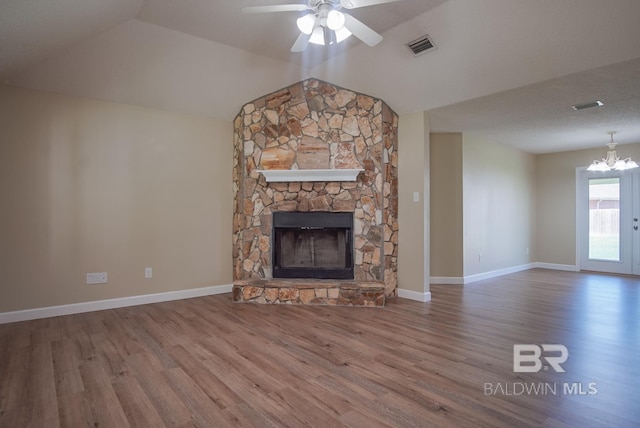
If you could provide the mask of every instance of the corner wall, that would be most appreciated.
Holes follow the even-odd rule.
[[[463,267],[463,206],[462,133],[431,133],[430,138],[430,173],[431,181],[430,198],[431,216],[430,229],[431,255],[431,277],[437,281],[442,278],[461,280],[464,274]]]
[[[465,283],[472,276],[530,264],[535,259],[535,183],[535,156],[527,153],[491,142],[480,140],[468,135],[463,135],[463,217],[464,239],[464,271]]]
[[[425,111],[401,116],[399,120],[398,135],[399,212],[398,217],[399,229],[398,284],[398,296],[420,301],[427,301],[431,299],[429,283],[430,269],[430,240],[429,236],[430,218],[429,202],[430,198],[429,153],[429,115]],[[413,200],[416,192],[419,200]]]
[[[232,149],[232,123],[151,109],[27,90],[0,85],[0,207],[0,313],[5,312],[231,284],[230,230],[232,214],[231,171]],[[108,272],[108,284],[85,285],[87,272]],[[153,279],[144,279],[144,267],[153,267]]]

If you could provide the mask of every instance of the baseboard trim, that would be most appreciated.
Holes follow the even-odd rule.
[[[232,284],[226,284],[224,285],[213,286],[191,289],[167,292],[110,299],[64,305],[39,308],[0,313],[0,324],[31,320],[66,315],[132,306],[198,297],[217,294],[230,293],[232,290]]]
[[[482,280],[495,278],[501,276],[508,274],[515,273],[531,269],[536,267],[534,263],[525,264],[502,269],[477,274],[464,277],[464,284],[470,284]]]
[[[109,309],[191,298],[232,292],[232,284],[221,285],[169,292],[110,299],[72,304],[0,313],[0,324],[16,322]],[[534,268],[576,272],[580,270],[574,265],[535,262],[523,265],[462,277],[430,277],[430,284],[462,285],[493,278]],[[431,292],[422,293],[398,288],[398,297],[421,302],[427,302],[431,300]]]
[[[398,288],[397,293],[398,291],[398,297],[416,301],[423,302],[429,302],[431,299],[431,293],[429,292],[422,293],[410,290],[406,290],[404,289]]]
[[[523,271],[535,268],[575,272],[579,271],[578,267],[574,265],[557,264],[540,262],[535,262],[521,265],[482,273],[463,277],[430,277],[430,284],[449,285],[460,285],[469,284],[486,279],[490,279],[504,275]]]
[[[553,270],[567,271],[578,272],[579,268],[577,266],[573,265],[558,264],[541,262],[538,262],[534,263],[536,268],[548,269]]]
[[[462,277],[430,277],[430,284],[449,285],[463,285],[464,283],[464,278]]]

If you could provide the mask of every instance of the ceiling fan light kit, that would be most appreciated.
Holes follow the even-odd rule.
[[[341,12],[341,9],[352,9],[397,1],[401,0],[308,0],[307,4],[287,4],[279,5],[246,7],[241,10],[245,13],[298,12],[308,10],[312,11],[297,19],[296,24],[301,34],[297,38],[291,49],[292,52],[301,52],[311,43],[321,45],[328,45],[340,43],[353,35],[369,46],[375,46],[383,39],[381,35],[351,15]]]
[[[337,10],[333,9],[327,15],[326,21],[328,28],[332,30],[337,31],[343,28],[345,24],[345,15]]]
[[[313,31],[310,38],[309,37],[309,42],[315,44],[320,45],[324,45],[325,43],[325,33],[322,27],[320,26],[316,26]]]
[[[604,172],[612,170],[624,170],[637,168],[638,164],[630,158],[622,159],[619,158],[615,150],[617,143],[614,142],[613,135],[617,132],[611,131],[607,133],[610,135],[610,141],[607,145],[609,149],[606,157],[601,160],[594,160],[588,168],[588,171],[597,171]]]
[[[341,42],[352,35],[352,34],[347,28],[343,26],[343,27],[335,31],[336,38],[336,42],[339,43]]]
[[[326,40],[328,37],[328,44],[340,43],[353,34],[345,27],[345,15],[334,9],[328,12],[326,18],[319,18],[315,13],[309,13],[297,19],[297,26],[301,33],[310,36],[307,42],[321,45],[327,44]],[[327,33],[327,29],[333,31],[335,34]]]
[[[310,13],[297,19],[296,23],[298,28],[302,33],[306,34],[310,34],[314,31],[315,18],[314,14]]]

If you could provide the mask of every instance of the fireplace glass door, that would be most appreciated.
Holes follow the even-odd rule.
[[[299,213],[274,213],[273,226],[274,241],[273,254],[273,278],[307,278],[330,279],[353,279],[352,234],[353,217],[351,213]]]

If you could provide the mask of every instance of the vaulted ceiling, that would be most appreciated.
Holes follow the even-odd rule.
[[[352,10],[353,15],[385,36],[380,44],[371,48],[352,38],[344,43],[326,48],[312,45],[303,53],[288,52],[298,33],[294,23],[299,13],[241,14],[243,6],[305,2],[295,0],[0,0],[0,81],[10,85],[157,108],[227,120],[234,118],[243,103],[302,79],[314,77],[383,99],[400,114],[430,110],[432,131],[470,132],[535,154],[605,145],[608,130],[617,130],[616,140],[620,143],[640,143],[640,4],[637,0],[407,0]],[[438,48],[415,57],[404,44],[428,33]],[[569,106],[599,99],[605,106],[576,113]]]

